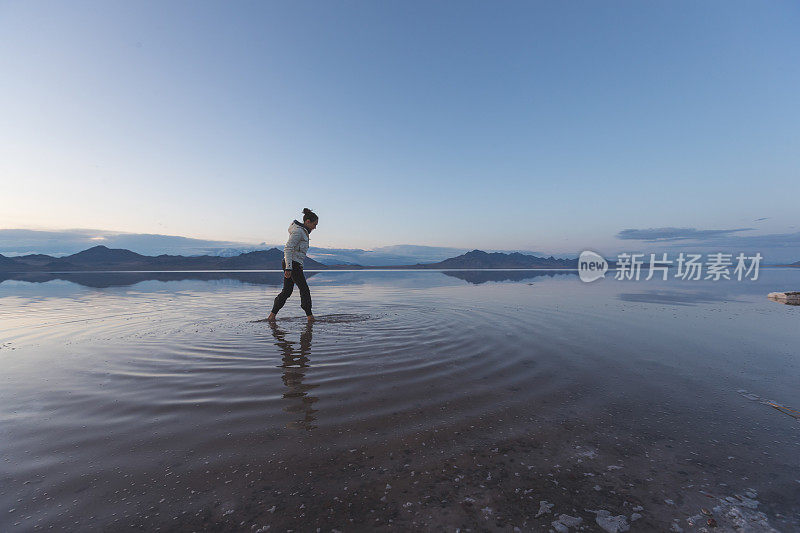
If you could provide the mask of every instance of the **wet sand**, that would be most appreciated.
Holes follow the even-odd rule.
[[[263,320],[279,287],[265,278],[108,282],[97,288],[54,279],[39,284],[12,279],[0,284],[2,388],[0,392],[0,523],[4,531],[41,529],[302,531],[415,530],[530,531],[699,530],[734,531],[800,530],[800,421],[766,402],[796,410],[800,405],[796,325],[800,309],[765,300],[766,289],[800,280],[800,272],[775,271],[754,284],[629,283],[608,281],[586,286],[569,274],[498,278],[499,274],[325,272],[310,279],[317,321],[308,326],[294,294],[274,325]]]

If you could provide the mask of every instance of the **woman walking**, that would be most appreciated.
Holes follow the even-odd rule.
[[[303,208],[303,223],[293,220],[288,229],[289,237],[285,246],[282,264],[284,271],[283,290],[276,296],[272,310],[267,320],[274,321],[277,314],[292,293],[296,283],[300,291],[301,301],[301,307],[305,312],[309,322],[314,320],[310,291],[303,272],[303,264],[309,245],[309,233],[318,226],[318,216],[308,208]]]

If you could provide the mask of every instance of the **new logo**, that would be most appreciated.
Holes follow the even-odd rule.
[[[608,269],[608,262],[600,255],[591,251],[584,251],[579,255],[578,268],[579,278],[584,282],[591,282],[604,277]]]

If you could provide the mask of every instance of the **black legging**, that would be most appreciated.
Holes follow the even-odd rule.
[[[292,293],[296,283],[300,291],[301,299],[301,308],[305,311],[307,316],[312,316],[312,302],[309,288],[304,275],[302,265],[296,261],[292,261],[292,273],[290,278],[283,277],[283,288],[280,294],[275,297],[272,313],[276,314],[283,306]],[[282,268],[286,269],[285,260],[282,260]]]

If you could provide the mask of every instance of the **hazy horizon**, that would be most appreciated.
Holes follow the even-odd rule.
[[[51,231],[16,229],[0,229],[0,255],[11,257],[38,253],[56,256],[65,256],[99,245],[130,250],[145,255],[238,255],[245,252],[283,247],[284,243],[250,243],[204,240],[178,236],[111,232],[100,230],[75,230]],[[766,264],[781,264],[798,262],[800,255],[800,234],[749,236],[739,234],[748,232],[743,229],[699,231],[691,228],[652,228],[640,230],[628,229],[617,234],[618,245],[606,250],[591,249],[612,260],[618,253],[666,253],[674,258],[679,252],[710,253],[762,253]],[[521,253],[545,257],[576,258],[582,250],[559,252],[541,250],[480,248],[476,246],[463,248],[406,244],[377,246],[371,249],[353,248],[334,248],[315,246],[309,247],[309,257],[327,264],[352,263],[367,266],[414,264],[418,262],[436,262],[477,249],[488,252]]]

